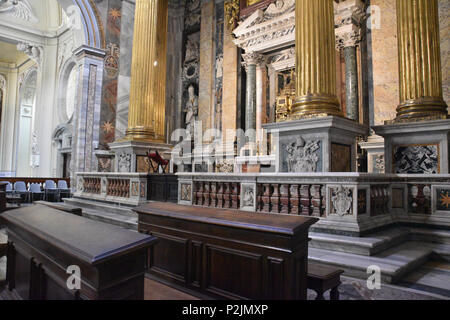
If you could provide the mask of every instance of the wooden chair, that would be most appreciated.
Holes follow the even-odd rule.
[[[309,262],[308,265],[308,272],[307,276],[308,280],[308,289],[314,290],[317,294],[316,300],[324,300],[323,294],[330,289],[330,300],[339,300],[339,292],[338,288],[341,283],[340,276],[344,271],[340,269],[333,267],[321,264],[313,263]]]
[[[169,164],[169,161],[162,158],[158,151],[157,150],[153,153],[150,151],[146,153],[148,158],[149,164],[149,169],[153,169],[154,174],[159,172],[159,168],[161,167],[163,173],[166,173],[167,168]],[[153,164],[156,163],[156,166]]]

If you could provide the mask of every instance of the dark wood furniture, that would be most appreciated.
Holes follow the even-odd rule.
[[[6,196],[6,201],[8,204],[12,204],[18,206],[16,207],[20,207],[22,202],[23,202],[23,197],[21,195],[17,194],[9,194],[7,195]]]
[[[7,243],[0,243],[0,258],[1,258],[7,254]]]
[[[19,297],[23,299],[93,299],[143,299],[144,291],[144,272],[148,248],[154,242],[155,238],[110,225],[94,221],[41,205],[35,205],[3,213],[0,217],[6,227],[8,236],[7,277],[8,288],[2,294],[9,293],[9,297]],[[81,288],[70,289],[67,285],[70,276],[67,272],[70,266],[80,267]]]
[[[338,288],[341,283],[340,276],[344,271],[340,269],[333,267],[315,263],[310,262],[308,265],[308,288],[314,290],[317,294],[316,300],[324,300],[323,293],[330,289],[330,300],[339,300],[339,293]]]
[[[154,202],[135,209],[139,216],[139,231],[157,237],[158,241],[150,249],[148,265],[150,275],[162,280],[197,292],[212,298],[241,299],[306,299],[307,283],[308,228],[319,219],[306,217],[285,215],[281,216],[232,210],[205,208]]]
[[[154,201],[167,202],[171,202],[176,203],[178,200],[178,177],[174,174],[149,174],[148,177],[148,200]]]
[[[5,211],[6,209],[6,189],[7,183],[4,183],[0,182],[0,213]]]

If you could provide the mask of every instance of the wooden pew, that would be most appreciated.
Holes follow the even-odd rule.
[[[2,213],[0,217],[6,227],[8,238],[7,263],[7,279],[8,289],[0,294],[9,298],[65,300],[80,299],[92,300],[107,299],[144,299],[144,272],[148,248],[154,242],[155,238],[110,225],[94,221],[42,205],[35,205]],[[73,274],[68,271],[79,266],[81,282],[79,288],[68,286],[68,282],[76,285]]]
[[[157,237],[158,241],[151,246],[148,263],[151,276],[170,284],[192,290],[210,298],[243,299],[306,299],[307,285],[308,228],[319,219],[299,216],[277,215],[230,210],[186,206],[169,203],[159,203],[153,202],[135,209],[139,216],[139,231]]]

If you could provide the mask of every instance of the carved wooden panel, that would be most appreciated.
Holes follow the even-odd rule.
[[[252,254],[247,252],[224,248],[223,247],[207,245],[206,282],[206,289],[210,292],[228,296],[230,298],[241,298],[246,297],[252,299],[261,299],[263,296],[262,288],[263,279],[262,277],[263,273],[262,256],[257,254]]]
[[[167,277],[170,277],[187,283],[187,269],[186,271],[188,252],[188,241],[189,240],[172,236],[163,235],[158,233],[150,233],[159,239],[158,245],[154,246],[150,249],[149,264],[150,270],[154,271]]]

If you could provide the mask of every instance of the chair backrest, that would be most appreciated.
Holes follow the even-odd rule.
[[[56,189],[56,185],[54,181],[52,180],[46,180],[45,185],[45,189]]]
[[[68,186],[66,181],[64,180],[59,180],[58,183],[58,188],[61,189],[68,189]]]
[[[23,191],[27,191],[27,189],[26,185],[24,181],[19,181],[14,184],[14,190],[17,191],[21,192]]]
[[[41,192],[41,188],[40,184],[36,183],[32,183],[30,186],[30,191],[36,193]]]
[[[8,192],[12,191],[12,184],[10,182],[6,181],[0,181],[3,183],[7,183],[6,187],[6,191]]]

